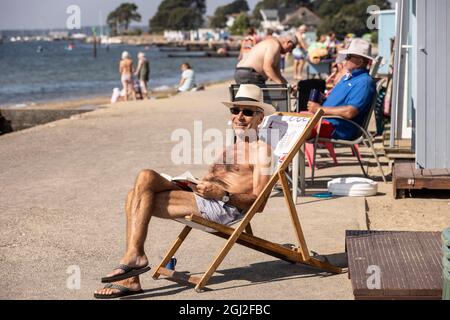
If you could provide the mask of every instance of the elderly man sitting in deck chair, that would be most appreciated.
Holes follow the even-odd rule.
[[[362,39],[356,38],[351,43],[347,50],[338,52],[341,55],[345,55],[345,60],[344,68],[347,72],[333,89],[323,104],[323,105],[313,101],[308,101],[308,111],[314,113],[319,109],[323,110],[325,116],[339,116],[345,119],[351,120],[361,125],[367,116],[373,101],[374,96],[376,92],[375,83],[369,73],[368,66],[373,59],[370,54],[371,52],[371,47],[370,43]],[[359,132],[358,128],[345,120],[339,119],[327,119],[322,121],[319,137],[347,140],[351,140],[355,138]],[[316,136],[317,132],[313,130],[312,136]]]
[[[101,299],[115,298],[142,292],[139,280],[139,275],[150,270],[144,248],[149,222],[152,217],[174,220],[192,214],[196,214],[204,218],[218,223],[227,225],[241,219],[257,198],[267,184],[271,176],[272,163],[271,148],[266,144],[258,139],[258,125],[262,123],[264,117],[275,112],[274,106],[263,103],[263,95],[261,90],[257,85],[245,84],[240,86],[234,102],[223,102],[226,106],[230,108],[232,125],[236,138],[235,143],[223,151],[221,159],[211,166],[207,174],[197,186],[193,186],[193,192],[185,191],[152,170],[143,170],[138,174],[134,188],[128,193],[126,204],[126,216],[127,220],[126,231],[127,246],[126,251],[118,266],[106,277],[101,282],[108,283],[105,287],[96,291],[94,297]]]

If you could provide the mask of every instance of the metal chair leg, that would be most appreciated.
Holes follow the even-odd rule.
[[[365,177],[368,178],[368,175],[365,170],[363,165],[359,154],[353,144],[351,147],[353,152],[358,160],[359,163]]]
[[[376,152],[372,142],[371,139],[367,139],[370,146],[370,148],[377,164],[379,170],[381,174],[383,180],[386,184],[387,181],[385,176],[380,162],[379,161],[378,156]]]

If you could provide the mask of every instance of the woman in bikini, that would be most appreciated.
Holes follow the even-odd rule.
[[[129,53],[125,50],[122,54],[122,58],[120,62],[119,69],[119,71],[121,75],[121,80],[123,88],[124,94],[124,100],[128,102],[128,94],[131,92],[132,95],[134,100],[136,100],[136,97],[132,81],[132,75],[134,71],[133,64],[133,62],[131,58]]]

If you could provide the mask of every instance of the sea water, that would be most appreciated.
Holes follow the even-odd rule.
[[[135,67],[137,66],[137,53],[143,51],[150,61],[151,72],[149,85],[151,90],[163,87],[173,87],[178,84],[181,73],[179,67],[184,62],[190,63],[194,70],[197,84],[232,79],[237,58],[169,58],[167,51],[162,52],[156,47],[151,47],[124,45],[110,45],[108,49],[105,45],[97,46],[97,58],[93,58],[93,45],[74,41],[73,49],[69,50],[68,41],[55,41],[53,42],[7,42],[0,45],[0,106],[11,106],[50,101],[69,100],[99,96],[110,96],[115,87],[121,87],[119,71],[119,63],[122,51],[128,51],[133,58]]]

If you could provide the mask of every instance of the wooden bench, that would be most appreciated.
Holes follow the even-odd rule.
[[[346,231],[346,251],[348,255],[349,275],[352,284],[355,300],[389,299],[408,300],[430,299],[439,301],[442,297],[442,288],[443,284],[442,271],[441,232],[408,232],[386,231]],[[373,283],[375,272],[379,272],[380,285],[374,288]]]
[[[416,169],[413,161],[402,161],[398,160],[394,162],[393,173],[393,193],[395,199],[404,198],[406,190],[421,189],[431,189],[450,190],[450,169]]]

